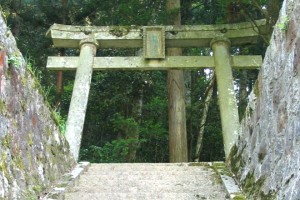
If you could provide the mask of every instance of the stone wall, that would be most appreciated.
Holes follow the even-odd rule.
[[[240,127],[240,135],[237,147],[231,151],[230,163],[231,167],[242,187],[249,199],[281,199],[300,200],[300,84],[300,10],[300,0],[285,0],[280,15],[270,42],[259,77],[252,93],[249,98],[249,104],[244,118]]]
[[[60,133],[57,125],[53,119],[54,115],[46,102],[39,84],[30,71],[17,47],[14,39],[0,14],[0,199],[36,199],[52,184],[54,180],[58,180],[61,176],[75,164],[69,153],[69,148],[64,138]]]

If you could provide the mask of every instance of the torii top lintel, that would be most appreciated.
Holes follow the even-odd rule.
[[[248,22],[233,24],[209,25],[193,25],[171,26],[164,26],[165,34],[165,46],[169,48],[172,47],[209,47],[211,40],[217,37],[225,37],[231,40],[231,46],[238,46],[248,44],[255,44],[259,35],[258,28],[263,31],[267,21],[263,19],[262,20],[258,20],[253,23]],[[88,35],[93,34],[95,38],[100,44],[98,48],[138,48],[143,47],[143,27],[139,26],[78,26],[55,24],[54,23],[47,32],[46,36],[52,38],[54,47],[65,48],[79,48],[79,41],[88,37]]]

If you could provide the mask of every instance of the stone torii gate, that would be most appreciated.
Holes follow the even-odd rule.
[[[230,46],[238,46],[257,43],[258,33],[258,28],[263,28],[265,25],[265,20],[257,20],[255,24],[247,23],[216,25],[203,25],[191,26],[187,25],[177,26],[151,26],[139,27],[135,26],[125,27],[108,26],[104,27],[88,26],[76,26],[53,24],[45,35],[52,38],[54,47],[61,48],[80,48],[80,57],[48,57],[47,68],[51,70],[76,70],[76,74],[66,127],[66,138],[69,142],[71,151],[75,159],[78,159],[79,152],[92,74],[92,70],[155,70],[178,69],[215,68],[218,87],[219,100],[224,146],[226,158],[228,158],[231,149],[238,137],[239,118],[233,82],[232,68],[247,69],[256,69],[260,67],[262,63],[262,56],[230,56],[229,51]],[[95,57],[97,48],[143,48],[144,55],[139,57]],[[175,47],[211,47],[213,51],[213,56],[165,56],[165,48],[172,48]]]

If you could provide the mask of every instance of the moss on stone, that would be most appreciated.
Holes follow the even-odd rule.
[[[27,188],[29,188],[25,191],[24,196],[28,199],[32,198],[33,199],[38,199],[38,196],[41,196],[41,193],[47,188],[41,184],[41,181],[39,176],[36,172],[26,173],[25,176],[26,182],[28,186]]]
[[[41,87],[40,83],[36,77],[34,73],[31,73],[31,77],[33,81],[31,87],[33,87],[33,89],[40,89]]]
[[[70,183],[66,182],[64,182],[59,184],[58,183],[57,187],[64,188],[68,187],[69,185],[68,184]]]
[[[257,79],[253,87],[253,91],[256,97],[259,97],[260,96],[260,92],[258,84],[258,80]]]
[[[61,194],[57,193],[53,193],[55,194],[51,194],[49,197],[49,199],[59,199],[61,196]]]
[[[255,178],[253,174],[253,171],[252,173],[248,173],[244,183],[243,186],[244,191],[247,193],[251,192],[251,191],[254,186],[255,182]]]
[[[247,116],[251,117],[253,114],[253,109],[249,107],[247,110],[246,108],[246,112]]]
[[[14,119],[13,118],[12,123],[15,129],[16,128],[17,129],[18,128],[18,124],[16,120]]]
[[[51,110],[51,118],[52,118],[58,127],[60,124],[59,119],[56,112],[57,111]]]
[[[215,183],[214,181],[214,183],[220,185],[224,184],[223,183],[221,177],[217,174],[215,174],[213,175]]]
[[[26,103],[23,98],[19,96],[18,101],[23,112],[26,111]]]
[[[0,113],[4,113],[6,109],[6,106],[4,102],[2,101],[0,101]]]
[[[29,168],[32,169],[33,168],[32,165],[32,157],[30,149],[30,147],[27,147],[27,157],[29,165]]]
[[[0,166],[1,170],[5,175],[7,172],[6,163],[5,163],[7,156],[6,152],[4,151],[6,150],[2,150],[1,159]]]
[[[7,155],[6,150],[3,149],[2,152],[1,157],[0,168],[7,180],[9,184],[12,184],[12,178],[9,173],[6,165]]]
[[[270,191],[268,192],[270,193],[266,194],[263,192],[260,193],[260,195],[261,199],[266,200],[273,200],[277,199],[277,193],[274,191]]]
[[[266,153],[264,152],[260,152],[258,155],[259,162],[260,162],[261,164],[264,159],[266,155]]]
[[[110,30],[109,31],[110,34],[116,36],[116,37],[120,37],[124,36],[128,34],[130,30],[130,27],[128,26],[116,26],[114,27]]]
[[[242,194],[236,194],[233,199],[234,200],[246,200],[246,197]]]
[[[35,185],[31,188],[33,188],[33,190],[36,194],[40,194],[44,189],[45,188],[41,185]]]
[[[12,143],[12,139],[13,139],[11,134],[9,133],[7,133],[2,141],[2,145],[8,148],[9,149]]]
[[[24,191],[23,192],[22,198],[25,200],[38,200],[38,198],[36,194],[32,191],[28,189]]]
[[[234,145],[231,149],[231,151],[228,157],[227,163],[228,162],[232,172],[235,174],[237,173],[240,167],[241,159],[241,155],[243,154],[239,153],[238,155],[238,149],[236,145]]]
[[[28,141],[27,142],[28,146],[32,146],[33,144],[33,133],[31,130],[28,134]]]
[[[191,162],[193,163],[188,163],[188,166],[210,166],[206,163],[198,162]]]
[[[51,136],[52,134],[52,132],[49,126],[46,127],[46,132],[48,136]]]
[[[24,176],[25,176],[26,185],[32,185],[33,183],[32,179],[34,178],[31,176],[32,175],[25,172]]]
[[[25,76],[21,76],[21,82],[24,87],[27,85],[27,78]]]
[[[225,175],[231,177],[232,175],[230,171],[226,168],[223,169],[219,172],[221,175]]]
[[[213,162],[213,167],[217,169],[224,169],[226,167],[225,162]]]
[[[232,177],[232,174],[225,164],[224,162],[214,162],[213,165],[213,169],[218,173],[216,174],[225,175],[229,177]]]
[[[54,156],[56,156],[57,148],[57,146],[51,145],[50,149],[51,147],[51,154]]]
[[[25,171],[25,167],[23,159],[22,159],[20,154],[16,156],[15,156],[13,160],[15,164],[17,167],[18,168],[23,171]]]
[[[261,177],[257,180],[255,180],[254,174],[253,172],[249,172],[246,177],[245,181],[242,184],[243,191],[245,192],[247,196],[251,196],[255,198],[253,199],[257,199],[257,198],[260,194],[261,187],[262,187],[265,181],[265,178],[263,177]]]
[[[245,162],[242,158],[243,152],[246,146],[242,146],[244,147],[239,151],[238,146],[237,148],[236,143],[232,148],[227,160],[227,165],[232,173],[235,174],[237,174],[239,170],[239,169],[244,167],[246,163]]]
[[[56,176],[56,174],[55,174],[54,170],[50,171],[50,173],[48,175],[49,180],[52,182],[59,179],[60,178]],[[51,159],[52,160],[52,159]],[[51,162],[52,162],[52,161]]]
[[[212,176],[214,180],[215,184],[220,184],[218,185],[222,184],[222,182],[221,177],[216,169],[217,168],[215,168],[212,166],[208,167],[212,169],[216,172],[212,174]]]
[[[237,151],[238,153],[238,149],[236,145],[236,144],[232,146],[230,153],[228,157],[228,160],[231,160],[235,155],[236,157]]]

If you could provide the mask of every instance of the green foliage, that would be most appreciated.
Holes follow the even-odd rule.
[[[290,20],[288,16],[283,16],[280,23],[277,24],[277,26],[281,31],[286,32],[288,27],[289,22]]]
[[[81,149],[80,152],[80,160],[87,160],[87,158],[90,162],[99,163],[122,163],[127,161],[126,157],[128,156],[129,149],[129,145],[138,141],[137,140],[131,139],[120,139],[118,140],[113,140],[112,142],[108,142],[102,147],[92,145],[85,149]]]
[[[234,196],[233,200],[246,200],[245,196],[242,194],[238,194]]]
[[[5,104],[1,99],[0,104],[0,113],[3,114],[6,109],[6,105]]]
[[[166,82],[167,76],[166,71],[137,71],[133,72],[123,71],[93,72],[92,83],[84,129],[81,152],[81,159],[97,162],[125,162],[129,153],[132,149],[132,145],[136,145],[136,162],[168,162],[168,106]],[[79,49],[68,49],[64,50],[51,48],[51,39],[44,38],[48,28],[54,23],[78,25],[116,26],[147,25],[157,25],[164,24],[179,10],[166,11],[165,0],[146,1],[134,0],[106,0],[100,1],[83,0],[61,1],[38,0],[34,1],[19,1],[1,0],[1,13],[6,19],[12,32],[18,39],[18,46],[23,53],[32,57],[27,57],[27,68],[37,77],[50,104],[55,106],[59,112],[53,112],[53,117],[59,125],[63,133],[65,128],[65,119],[67,115],[75,77],[75,72],[63,72],[63,93],[59,94],[55,91],[56,73],[46,69],[46,57],[55,55],[79,56]],[[204,0],[181,1],[182,24],[206,24],[233,23],[263,18],[269,15],[273,21],[276,17],[277,6],[281,0],[271,1],[272,0],[257,1],[243,0],[239,1],[225,0],[208,1]],[[187,89],[187,117],[190,158],[194,157],[192,153],[200,127],[199,122],[202,112],[204,95],[209,79],[203,70],[195,70],[190,72],[191,81],[186,81]],[[209,109],[209,113],[205,127],[203,147],[201,158],[204,161],[223,160],[224,156],[216,88],[214,88],[213,102]],[[97,51],[97,56],[135,56],[140,49],[102,49]],[[262,41],[258,46],[238,48],[234,47],[232,51],[236,55],[263,54],[266,48]],[[187,55],[210,55],[211,49],[194,48],[183,51]],[[256,77],[255,72],[252,76],[249,72],[246,86],[250,92]],[[241,73],[235,72],[234,76],[237,87],[240,83]],[[17,67],[17,58],[11,57],[9,62]],[[128,29],[122,30],[116,29],[115,33],[118,35],[126,33]],[[258,8],[254,3],[259,2]],[[236,94],[239,98],[239,89]],[[262,13],[261,7],[265,8]]]
[[[138,126],[137,122],[131,117],[126,118],[121,115],[120,113],[115,113],[112,120],[112,126],[115,132],[121,132],[125,130],[128,133],[126,134],[131,134],[129,133]]]
[[[34,61],[30,56],[26,56],[25,58],[25,62],[28,70],[33,74],[35,74],[36,67],[35,69],[34,66]]]
[[[36,67],[35,60],[29,55],[28,54],[25,58],[25,60],[27,68],[28,69],[35,80],[36,81],[35,85],[37,89],[38,88],[40,92],[44,97],[47,103],[53,101],[50,99],[52,99],[50,94],[51,94],[53,87],[52,85],[40,85],[39,81],[40,82],[41,82],[43,78],[41,71],[39,71],[37,65]],[[59,127],[60,131],[60,133],[64,135],[65,134],[66,126],[66,117],[65,117],[61,114],[60,110],[54,109],[51,114],[52,118],[56,123]]]
[[[66,118],[62,116],[60,112],[56,110],[53,110],[52,113],[52,117],[56,123],[59,127],[60,131],[60,133],[64,135],[66,130]]]
[[[8,64],[13,66],[18,69],[20,68],[21,64],[21,58],[19,56],[13,55],[9,57],[8,60]]]
[[[0,6],[0,12],[5,22],[7,23],[7,19],[10,14],[10,11],[6,9],[2,8],[1,4]]]

